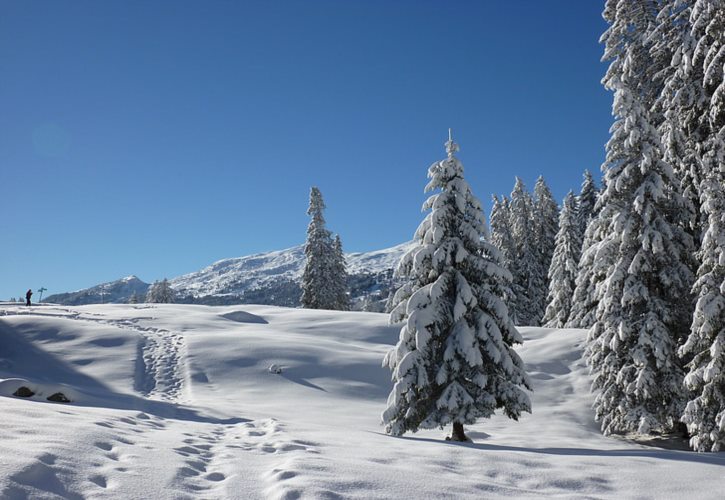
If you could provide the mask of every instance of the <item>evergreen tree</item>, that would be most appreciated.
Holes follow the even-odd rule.
[[[510,204],[509,199],[505,196],[500,199],[494,195],[490,222],[491,228],[491,242],[498,248],[508,269],[513,262],[513,257],[515,253],[515,248],[511,229],[510,216]]]
[[[703,237],[699,254],[700,264],[693,290],[697,298],[689,337],[679,352],[689,363],[685,383],[693,396],[686,406],[682,419],[691,434],[690,444],[696,451],[721,451],[725,446],[725,78],[722,70],[725,65],[725,2],[718,0],[698,0],[692,9],[690,34],[695,43],[693,77],[691,84],[700,87],[692,92],[705,98],[706,111],[697,127],[707,138],[697,145],[697,156],[700,160],[701,183],[698,187]]]
[[[134,291],[128,300],[128,303],[131,304],[137,304],[138,302],[138,297],[136,292]]]
[[[657,71],[645,45],[656,13],[652,2],[643,0],[632,1],[608,0],[603,16],[611,25],[602,38],[606,45],[605,56],[611,63],[604,81],[605,87],[614,92],[612,136],[607,144],[605,167],[606,186],[601,196],[601,209],[596,222],[603,235],[597,249],[597,266],[605,266],[606,278],[597,289],[599,301],[595,322],[587,340],[586,355],[594,377],[593,387],[599,391],[595,401],[596,418],[601,422],[602,432],[636,432],[643,433],[672,430],[681,411],[684,395],[682,373],[676,354],[677,345],[689,319],[681,313],[680,302],[687,300],[692,278],[687,262],[693,249],[692,241],[674,220],[682,202],[678,183],[670,166],[663,159],[659,133],[650,118],[652,73]]]
[[[489,241],[481,206],[463,177],[463,166],[455,156],[458,146],[450,138],[446,145],[448,158],[431,165],[428,174],[430,180],[425,191],[440,189],[439,193],[432,195],[423,207],[430,211],[416,231],[417,246],[404,255],[397,269],[398,275],[408,280],[395,295],[391,323],[404,322],[397,345],[385,356],[384,364],[392,370],[394,385],[382,418],[388,433],[400,435],[408,431],[453,425],[452,440],[466,440],[463,425],[474,423],[478,418],[489,417],[500,407],[509,418],[517,419],[523,411],[530,411],[529,398],[522,388],[531,388],[523,363],[511,346],[523,341],[509,317],[502,292],[512,276],[503,267],[502,255]]]
[[[534,242],[533,246],[537,259],[535,282],[535,289],[532,294],[532,306],[534,310],[535,325],[539,325],[544,317],[547,303],[547,295],[549,288],[549,282],[548,273],[554,252],[556,235],[558,231],[559,208],[542,176],[537,179],[534,190],[534,217],[533,234]]]
[[[598,195],[598,191],[592,175],[589,170],[585,170],[580,193],[577,197],[576,212],[576,221],[579,229],[580,241],[582,241],[588,225],[595,214],[595,208]]]
[[[323,213],[325,206],[321,193],[317,187],[312,187],[310,193],[310,201],[307,213],[311,218],[307,231],[307,238],[305,246],[306,262],[302,277],[301,286],[302,290],[301,303],[303,308],[318,309],[349,309],[349,303],[347,299],[343,302],[341,295],[347,291],[347,274],[344,270],[344,257],[340,243],[339,253],[335,248],[335,243],[329,230],[327,230]]]
[[[597,245],[600,240],[601,232],[594,224],[597,212],[597,201],[600,196],[591,174],[587,169],[584,174],[584,179],[579,196],[577,198],[577,208],[576,217],[580,235],[579,240],[580,246],[577,250],[578,259],[577,272],[569,317],[565,326],[571,328],[588,328],[592,326],[597,305],[596,292],[597,284],[602,282],[605,277],[602,273],[594,274],[594,268],[596,259]]]
[[[559,230],[555,239],[555,249],[548,275],[549,283],[548,304],[543,322],[548,328],[561,328],[565,326],[570,314],[578,267],[578,253],[580,245],[579,225],[576,216],[576,201],[573,193],[569,192],[562,207],[559,219]]]
[[[725,174],[722,168],[711,169],[702,185],[703,203],[701,208],[709,223],[704,235],[700,256],[702,260],[694,287],[697,299],[689,338],[679,352],[684,356],[693,358],[688,366],[689,371],[685,379],[687,387],[695,396],[687,405],[682,420],[687,426],[691,436],[690,445],[697,451],[719,451],[725,448],[725,191]],[[713,155],[718,154],[720,166],[725,165],[725,128],[719,138],[718,151],[712,151]]]
[[[500,201],[498,196],[493,196],[493,204],[490,221],[491,231],[491,242],[501,253],[504,268],[510,271],[514,268],[514,258],[516,250],[511,229],[510,203],[508,198],[504,195]],[[516,296],[511,285],[505,293],[504,299],[509,308],[509,316],[516,325],[517,320],[516,311]]]
[[[333,244],[334,255],[332,272],[334,279],[331,285],[335,288],[332,291],[335,299],[335,303],[333,309],[346,311],[350,309],[350,299],[348,294],[347,285],[348,277],[345,259],[340,236],[336,234]]]
[[[146,302],[151,303],[174,303],[174,293],[169,284],[168,280],[165,278],[160,282],[156,280],[147,293]]]
[[[600,291],[607,276],[607,272],[615,259],[615,253],[611,247],[603,247],[602,243],[607,227],[596,216],[587,227],[584,236],[581,255],[578,266],[578,271],[575,281],[575,286],[569,318],[566,324],[567,328],[589,328],[594,324],[596,311],[599,303]]]
[[[510,271],[513,277],[513,292],[516,298],[515,316],[520,326],[538,326],[540,318],[535,308],[535,304],[538,298],[537,291],[542,287],[542,282],[538,264],[537,254],[534,247],[533,230],[533,201],[522,180],[517,177],[510,199],[510,223],[514,249],[512,264]]]
[[[696,34],[692,33],[690,19],[694,0],[661,0],[654,34],[649,38],[655,41],[650,50],[654,57],[667,60],[667,64],[662,64],[657,79],[662,81],[662,90],[653,107],[654,112],[664,117],[659,127],[663,145],[664,159],[672,166],[679,181],[684,205],[679,212],[681,222],[698,244],[701,234],[699,208],[700,161],[698,157],[698,145],[704,142],[707,132],[702,126],[706,121],[708,99],[703,94],[704,88],[703,81],[704,77],[702,60],[695,60],[704,56],[697,48]]]

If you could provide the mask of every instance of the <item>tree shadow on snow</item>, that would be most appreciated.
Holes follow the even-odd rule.
[[[4,363],[0,372],[8,377],[26,379],[32,382],[65,385],[82,395],[83,400],[65,404],[84,407],[97,407],[144,412],[163,418],[218,424],[233,424],[251,421],[243,418],[221,418],[201,414],[198,410],[168,402],[147,399],[131,394],[118,393],[97,379],[79,371],[70,364],[30,342],[10,324],[0,320],[0,352],[4,358],[11,360],[11,364]],[[57,333],[50,330],[45,334],[50,338],[55,337]],[[54,405],[59,404],[35,400],[36,403]]]
[[[637,449],[603,450],[591,448],[582,448],[550,447],[538,448],[488,444],[471,442],[458,442],[411,436],[398,436],[394,438],[399,439],[432,443],[450,446],[455,446],[484,451],[531,453],[537,454],[552,455],[606,457],[631,457],[688,462],[725,466],[725,453],[699,453],[692,451],[681,451],[658,449]],[[476,437],[474,432],[469,432],[469,437]],[[386,434],[376,433],[386,436]]]

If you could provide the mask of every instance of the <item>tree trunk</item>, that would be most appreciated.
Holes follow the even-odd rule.
[[[454,422],[453,425],[452,435],[448,439],[452,441],[459,441],[463,442],[468,441],[468,437],[465,435],[464,431],[463,424],[459,422]]]

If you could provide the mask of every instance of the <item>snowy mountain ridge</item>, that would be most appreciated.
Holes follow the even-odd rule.
[[[305,263],[304,244],[286,249],[260,253],[240,257],[221,259],[200,270],[170,279],[170,283],[181,302],[212,304],[243,303],[253,303],[290,306],[296,306],[300,295],[299,282]],[[367,306],[380,308],[391,284],[393,270],[404,253],[410,249],[413,243],[408,242],[388,248],[367,252],[346,253],[347,268],[350,278],[351,299],[361,308],[364,301],[377,302],[377,306]],[[146,293],[150,285],[132,275],[116,281],[101,284],[74,292],[51,295],[45,300],[61,304],[74,305],[108,302],[126,302],[135,293],[140,297]]]
[[[250,288],[260,287],[281,278],[297,281],[302,274],[305,263],[304,244],[287,249],[250,255],[236,258],[222,259],[199,271],[187,274],[170,280],[172,287],[180,294],[188,293],[198,296],[238,293]],[[394,268],[402,255],[411,247],[412,243],[408,242],[390,248],[374,251],[345,254],[349,275],[382,273]]]

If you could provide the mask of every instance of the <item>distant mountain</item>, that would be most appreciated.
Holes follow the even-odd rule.
[[[135,292],[141,302],[146,294],[150,285],[142,281],[134,275],[111,282],[100,284],[90,288],[77,291],[52,295],[47,297],[44,301],[54,303],[69,305],[81,305],[99,303],[116,303],[127,302]]]
[[[201,270],[171,279],[170,283],[177,296],[177,302],[216,305],[246,303],[277,305],[292,307],[298,306],[301,291],[299,283],[305,262],[304,246],[300,245],[288,249],[220,260]],[[412,243],[408,242],[391,248],[368,252],[346,254],[351,300],[355,310],[382,311],[393,284],[393,270],[404,253],[411,247]],[[48,297],[48,302],[75,305],[101,302],[101,292],[105,302],[127,302],[134,292],[141,298],[150,286],[134,276],[114,282],[102,284],[85,290]],[[134,279],[133,286],[123,289],[124,283]]]

